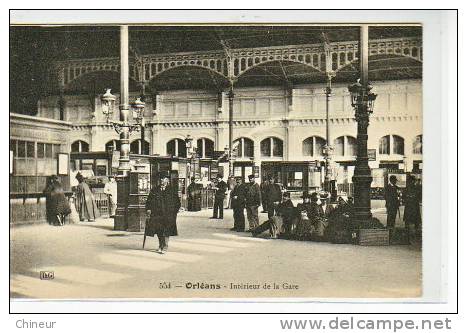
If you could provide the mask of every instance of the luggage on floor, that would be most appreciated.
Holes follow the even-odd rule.
[[[269,230],[269,231],[271,238],[277,238],[277,237],[282,230],[283,228],[283,221],[282,217],[278,216],[272,216],[271,219],[264,222],[254,229],[252,231],[253,236],[257,236],[266,231]]]
[[[283,221],[282,217],[278,216],[272,216],[270,220],[270,234],[271,238],[277,238],[280,233],[284,231],[283,228]]]

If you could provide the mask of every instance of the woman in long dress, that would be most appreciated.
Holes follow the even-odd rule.
[[[94,221],[99,215],[98,209],[93,195],[87,183],[85,183],[84,178],[79,172],[76,176],[79,184],[76,188],[76,207],[79,215],[80,221],[88,220],[90,222]]]
[[[191,182],[187,189],[188,203],[188,211],[200,211],[201,209],[201,184],[197,184],[194,177],[192,177]]]
[[[54,175],[47,178],[47,185],[43,192],[45,193],[46,197],[46,215],[48,223],[52,225],[63,225],[66,217],[68,215],[71,213],[71,209],[67,199],[65,195],[61,184],[57,176]]]

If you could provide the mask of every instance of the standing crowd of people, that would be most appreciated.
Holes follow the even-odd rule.
[[[229,196],[229,205],[233,211],[234,226],[229,230],[240,232],[251,232],[254,237],[268,230],[271,238],[279,238],[305,240],[325,240],[345,243],[350,241],[349,237],[352,226],[352,220],[354,209],[352,198],[339,197],[336,203],[331,204],[329,194],[325,192],[312,192],[304,191],[301,197],[302,201],[295,206],[291,199],[289,192],[284,191],[277,178],[270,176],[259,185],[255,182],[255,175],[250,175],[244,184],[242,177],[236,177]],[[145,236],[158,237],[160,254],[167,252],[169,237],[178,235],[176,220],[181,204],[177,189],[170,184],[170,177],[161,172],[159,184],[152,187],[146,202],[147,218]],[[405,204],[403,219],[407,244],[412,241],[412,234],[419,235],[421,226],[421,187],[412,175],[407,175],[406,189],[402,192],[397,183],[397,176],[391,175],[385,190],[385,203],[387,214],[387,229],[392,240],[396,227],[396,218],[400,211],[400,205]],[[52,225],[63,225],[66,217],[73,212],[57,176],[49,176],[45,187],[47,221]],[[93,221],[100,215],[93,193],[81,174],[77,173],[76,178],[78,185],[73,188],[75,195],[75,205],[80,221]],[[229,187],[219,174],[214,184],[214,199],[212,219],[224,219],[224,203]],[[200,211],[202,185],[196,183],[194,176],[187,188],[188,211]],[[110,217],[114,217],[117,200],[117,184],[112,176],[104,188],[104,193],[108,196]],[[259,206],[268,218],[264,223],[259,222]],[[245,222],[245,210],[248,225]]]
[[[310,194],[305,191],[302,196],[303,202],[295,206],[292,201],[289,192],[284,192],[282,187],[277,178],[270,176],[259,185],[255,181],[254,175],[249,175],[249,183],[243,183],[241,176],[236,178],[236,184],[230,194],[231,204],[233,211],[234,224],[231,230],[239,232],[251,232],[253,236],[257,236],[268,230],[272,238],[278,238],[311,239],[313,235],[317,235],[324,236],[325,222],[324,224],[325,216],[329,215],[329,211],[328,196],[324,197],[319,197],[317,192]],[[267,213],[268,220],[262,223],[259,220],[258,207],[263,206],[263,213]],[[249,229],[245,230],[245,210],[246,210]]]

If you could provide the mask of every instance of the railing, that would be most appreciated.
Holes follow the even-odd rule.
[[[203,188],[201,192],[201,208],[204,209],[212,208],[214,205],[214,192],[216,191],[209,189],[205,189]]]
[[[347,194],[347,196],[355,197],[354,196],[354,184],[352,183],[345,183],[343,184],[337,184],[337,188],[338,194],[343,192]]]
[[[10,224],[21,224],[42,223],[46,223],[46,201],[45,194],[41,192],[31,192],[29,193],[10,193]],[[93,193],[95,201],[101,217],[109,217],[109,203],[107,194],[95,189],[93,189]],[[202,189],[201,194],[201,205],[202,209],[212,209],[214,202],[214,190],[208,189]],[[65,194],[69,200],[70,205],[74,205],[74,201],[73,192],[65,192]],[[181,197],[182,207],[187,207],[186,198]],[[226,197],[224,206],[227,207],[228,201],[228,197]]]
[[[108,195],[102,192],[96,192],[92,194],[94,194],[94,198],[101,217],[108,217],[109,215],[109,204]]]

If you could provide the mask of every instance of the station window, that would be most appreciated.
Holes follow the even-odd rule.
[[[379,142],[379,154],[385,154],[389,155],[390,153],[390,136],[388,135],[383,137],[382,137]]]
[[[404,147],[404,140],[402,137],[395,135],[386,135],[379,140],[379,154],[387,155],[394,154],[400,155],[404,155],[405,148]]]
[[[173,156],[183,157],[187,157],[186,144],[184,140],[180,139],[173,139],[168,142],[166,146],[167,152],[168,155]]]
[[[71,144],[71,152],[88,152],[89,150],[89,144],[86,142],[81,140],[77,140]]]
[[[323,150],[326,143],[325,139],[322,138],[317,136],[311,136],[313,137],[309,137],[303,141],[302,146],[302,152],[304,156],[314,156],[318,157],[323,155]]]
[[[233,142],[234,151],[236,152],[236,157],[243,158],[247,158],[254,157],[254,141],[248,138],[243,137],[238,139]]]
[[[404,155],[404,140],[402,137],[394,135],[393,138],[394,146],[393,153],[396,154],[400,155]]]
[[[37,158],[44,158],[45,156],[45,145],[47,144],[43,143],[37,143]]]
[[[35,156],[35,142],[31,142],[27,141],[26,144],[26,148],[27,154],[25,155],[29,158],[34,158]]]
[[[341,136],[334,140],[334,151],[336,156],[344,156],[345,151],[344,148],[344,136]]]
[[[21,140],[17,141],[17,157],[20,158],[25,158],[26,156],[26,142],[24,141],[19,141]]]
[[[204,158],[209,158],[213,157],[214,151],[214,141],[211,140],[207,138],[201,138],[197,140],[197,152],[199,157]]]
[[[143,141],[140,139],[131,142],[130,147],[130,153],[135,154],[149,155],[149,142],[147,141]]]
[[[13,152],[14,160],[14,175],[19,176],[46,176],[56,174],[57,155],[61,150],[61,145],[49,143],[17,140],[10,140],[10,148]]]
[[[283,155],[283,141],[275,137],[271,137],[265,139],[261,141],[260,145],[261,155],[263,157],[282,157]]]
[[[354,137],[348,136],[340,136],[334,140],[334,152],[336,156],[356,156],[357,150],[357,145],[356,140]]]
[[[105,150],[108,151],[119,151],[121,147],[120,141],[118,140],[112,140],[108,142],[107,142],[105,146]]]

